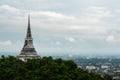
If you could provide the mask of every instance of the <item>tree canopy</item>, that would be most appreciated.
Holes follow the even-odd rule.
[[[17,60],[15,57],[11,56],[7,57],[1,56],[0,61],[0,80],[112,80],[112,78],[107,76],[107,79],[105,76],[104,78],[99,75],[100,74],[93,73],[89,73],[89,72],[84,70],[77,67],[76,63],[75,63],[71,60],[54,59],[51,58],[53,57],[44,57],[40,59],[37,59],[27,60],[27,62],[24,62],[20,60]]]

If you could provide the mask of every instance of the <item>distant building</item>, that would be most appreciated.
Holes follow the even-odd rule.
[[[117,77],[113,77],[113,80],[120,80],[120,77],[118,75]]]
[[[90,66],[86,66],[87,71],[88,70],[92,70],[96,69],[96,67],[92,65]]]
[[[108,69],[110,67],[106,65],[101,65],[101,68],[104,69]]]
[[[33,40],[31,32],[30,23],[30,14],[28,17],[28,25],[27,34],[25,40],[24,45],[20,53],[17,57],[17,59],[19,59],[23,61],[26,61],[28,59],[37,59],[41,57],[37,54],[37,53],[35,49],[33,44]]]
[[[116,74],[114,75],[119,76],[120,79],[120,70],[117,70],[113,72]]]

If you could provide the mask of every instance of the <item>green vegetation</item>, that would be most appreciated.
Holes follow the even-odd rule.
[[[28,60],[27,62],[23,62],[19,60],[18,61],[15,57],[11,56],[7,57],[2,56],[0,59],[0,80],[112,80],[110,76],[109,78],[107,75],[106,79],[104,76],[104,78],[99,75],[95,73],[89,73],[86,71],[76,67],[78,66],[71,60],[53,59],[51,58],[53,57],[44,57],[41,59]]]

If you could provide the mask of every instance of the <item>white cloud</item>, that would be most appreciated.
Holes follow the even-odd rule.
[[[65,39],[66,40],[73,43],[76,42],[75,38],[66,36]]]
[[[78,19],[79,23],[89,24],[93,24],[97,23],[97,24],[101,22],[106,18],[110,18],[112,16],[112,12],[106,7],[100,7],[102,6],[98,7],[94,6],[93,7],[89,7],[85,9],[81,12],[83,12],[82,16],[81,14]]]
[[[12,44],[13,43],[9,40],[1,42],[0,41],[0,45],[1,47],[6,46],[11,46]]]
[[[109,35],[108,37],[107,35],[106,41],[109,42],[115,42],[116,41],[114,36],[113,35]]]
[[[106,17],[110,17],[111,16],[111,12],[108,8],[104,7],[91,7],[87,9],[86,12],[89,12],[85,14],[89,16],[91,17],[102,18]]]
[[[31,15],[35,16],[39,17],[37,16],[42,16],[54,19],[62,19],[71,20],[75,19],[75,17],[66,15],[64,15],[60,13],[49,11],[34,11],[30,12],[31,14]]]
[[[0,44],[0,51],[3,52],[17,52],[21,50],[23,46],[23,43],[19,42],[21,41],[13,42],[10,40],[6,40],[8,41],[1,41]]]
[[[3,12],[10,13],[19,14],[20,12],[20,10],[14,7],[7,5],[0,5],[0,11]]]

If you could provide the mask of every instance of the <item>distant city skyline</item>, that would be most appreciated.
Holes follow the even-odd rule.
[[[24,44],[24,39],[26,35],[27,27],[27,16],[30,12],[31,16],[31,25],[34,42],[37,51],[41,56],[42,54],[43,53],[62,53],[70,55],[74,54],[81,55],[83,54],[88,55],[116,55],[120,54],[120,4],[119,6],[120,0],[68,0],[16,0],[1,0],[0,7],[0,52],[8,52],[19,53]]]

